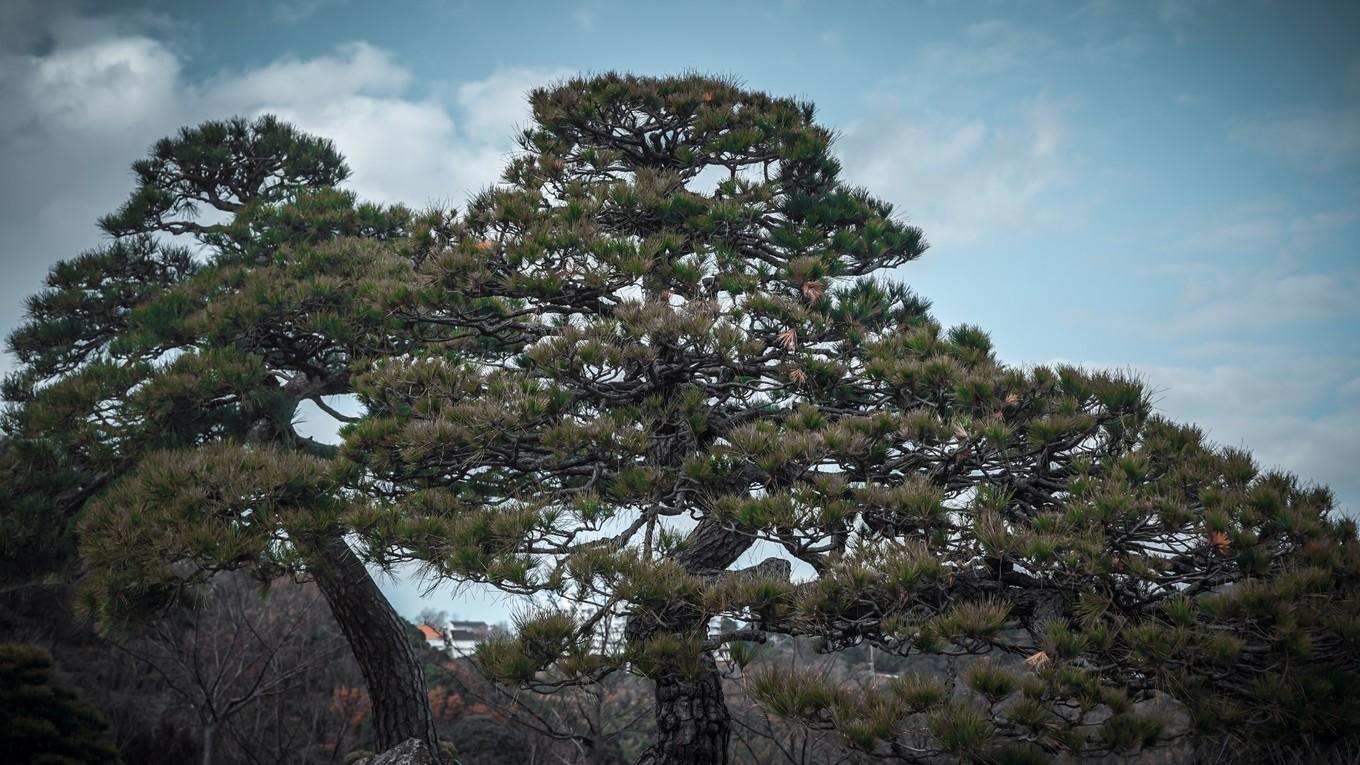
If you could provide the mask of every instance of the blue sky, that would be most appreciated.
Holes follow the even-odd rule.
[[[201,119],[273,111],[336,141],[356,170],[350,186],[369,199],[461,205],[470,193],[494,181],[526,112],[523,92],[571,73],[619,69],[654,75],[692,70],[738,76],[750,87],[812,99],[823,122],[837,129],[846,177],[894,203],[899,213],[924,228],[934,247],[899,275],[932,300],[942,322],[976,322],[991,332],[1002,357],[1017,364],[1064,361],[1137,370],[1158,392],[1163,412],[1201,424],[1219,442],[1250,447],[1262,462],[1332,486],[1347,512],[1360,512],[1360,104],[1360,4],[1352,2],[872,2],[470,3],[245,0],[237,3],[4,3],[0,13],[0,331],[16,325],[21,297],[35,290],[49,265],[100,241],[92,221],[121,201],[131,186],[127,167],[156,138]],[[429,603],[468,616],[501,616],[504,605],[440,592]],[[411,583],[387,582],[400,610],[411,615],[423,605]]]

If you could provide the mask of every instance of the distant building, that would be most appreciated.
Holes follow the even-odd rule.
[[[446,639],[444,633],[436,627],[426,624],[420,624],[416,626],[430,647],[436,650],[442,651],[446,650]]]
[[[489,633],[489,628],[486,622],[458,621],[450,621],[445,628],[444,634],[446,642],[444,649],[452,657],[456,658],[469,656],[473,654],[477,644],[486,640]]]

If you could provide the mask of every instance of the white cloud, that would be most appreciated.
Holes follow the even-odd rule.
[[[248,72],[220,77],[202,88],[201,99],[221,106],[218,111],[274,112],[305,130],[331,138],[345,155],[354,172],[350,185],[368,198],[388,202],[404,202],[418,207],[432,203],[456,205],[497,179],[511,149],[515,128],[529,121],[528,90],[564,75],[564,70],[500,69],[485,79],[460,83],[441,90],[455,94],[450,104],[432,94],[419,98],[408,95],[413,77],[390,53],[363,43],[349,43],[328,56],[305,60],[287,58]]]
[[[157,22],[138,16],[83,16],[9,12],[27,26],[0,35],[0,146],[0,251],[11,270],[0,292],[0,329],[6,333],[18,322],[21,297],[38,289],[43,272],[58,259],[70,257],[102,240],[93,221],[122,202],[131,188],[127,169],[157,138],[206,119],[275,112],[306,130],[333,139],[355,172],[349,184],[364,198],[422,206],[432,202],[455,205],[496,180],[512,147],[512,128],[529,120],[526,90],[560,76],[563,72],[503,68],[484,80],[454,83],[431,93],[414,94],[413,74],[390,53],[359,41],[342,45],[329,54],[310,58],[287,56],[253,69],[222,72],[201,81],[187,77],[182,56],[156,36]]]
[[[101,131],[127,127],[164,108],[172,94],[179,75],[179,63],[162,44],[147,38],[133,37],[98,41],[72,48],[59,50],[48,56],[34,59],[23,84],[28,88],[27,101],[37,109],[34,118],[46,124],[79,131],[97,127]]]
[[[402,202],[419,208],[433,202],[462,202],[463,192],[495,179],[484,166],[455,165],[449,157],[457,152],[455,123],[449,114],[437,104],[390,98],[351,96],[312,108],[300,108],[281,102],[260,110],[274,112],[305,130],[331,138],[345,156],[354,173],[348,184],[367,198],[390,203]]]
[[[261,67],[239,73],[224,73],[198,88],[201,99],[209,106],[236,108],[285,103],[295,108],[322,108],[339,100],[357,96],[399,97],[412,82],[412,74],[395,61],[390,53],[362,42],[350,42],[339,46],[333,54],[307,59],[287,56]]]
[[[461,84],[456,88],[456,102],[465,116],[464,131],[470,139],[483,143],[502,142],[528,123],[531,115],[527,100],[528,93],[533,89],[566,77],[570,73],[565,70],[500,69],[485,79]]]
[[[365,198],[420,206],[432,201],[461,204],[468,195],[495,181],[511,148],[512,128],[529,120],[525,91],[561,76],[563,72],[503,68],[484,80],[454,83],[433,94],[413,95],[413,74],[390,53],[360,42],[343,45],[329,54],[312,58],[284,57],[258,68],[225,72],[199,82],[189,79],[177,50],[158,39],[146,18],[124,16],[80,17],[34,5],[0,5],[0,221],[0,256],[6,260],[6,278],[0,288],[0,333],[7,334],[18,322],[21,297],[38,289],[43,273],[58,259],[70,257],[102,240],[93,221],[125,200],[131,186],[127,169],[155,139],[205,119],[275,112],[303,129],[334,139],[355,173],[348,185]],[[384,577],[381,585],[403,612],[413,613],[422,605],[419,586]],[[505,596],[487,596],[484,588],[472,588],[459,594],[465,608],[503,619]],[[308,432],[326,432],[330,420],[316,411],[304,413]],[[298,13],[315,11],[316,2],[293,5]],[[2,355],[0,372],[9,366],[9,355]],[[446,102],[437,93],[457,94]]]
[[[1316,173],[1350,170],[1360,162],[1360,107],[1333,109],[1315,109],[1274,116],[1240,120],[1231,127],[1230,134],[1234,139],[1253,147],[1267,156],[1284,162],[1302,171]]]
[[[966,28],[961,37],[955,40],[931,43],[921,47],[913,70],[922,79],[954,84],[965,78],[986,77],[1013,73],[1030,65],[1037,59],[1056,50],[1056,42],[1049,35],[1003,20],[995,19],[976,23]]]
[[[1360,274],[1353,271],[1288,273],[1273,269],[1260,270],[1220,268],[1207,268],[1186,278],[1178,298],[1178,311],[1170,320],[1173,326],[1183,331],[1203,333],[1261,328],[1302,322],[1330,320],[1355,316],[1360,308]]]
[[[837,148],[844,161],[848,180],[867,187],[908,213],[936,245],[973,245],[1013,227],[1030,227],[1043,220],[1042,196],[1062,180],[1065,172],[1059,149],[1064,142],[1065,126],[1059,107],[1051,99],[1040,97],[1027,102],[1015,122],[977,119],[951,120],[923,115],[906,115],[895,111],[846,126]]]
[[[311,17],[317,13],[324,7],[335,2],[335,0],[274,0],[272,4],[272,14],[276,20],[288,24],[295,24]]]
[[[1353,359],[1297,355],[1288,349],[1257,347],[1249,353],[1235,352],[1236,362],[1203,367],[1148,364],[1118,365],[1103,363],[1083,363],[1086,368],[1134,369],[1156,394],[1157,410],[1178,421],[1195,423],[1216,443],[1247,448],[1263,468],[1289,470],[1305,481],[1331,485],[1345,511],[1360,517],[1360,476],[1354,469],[1360,462],[1360,401],[1356,401],[1360,363]]]
[[[1278,201],[1265,200],[1230,207],[1214,213],[1192,213],[1179,226],[1184,232],[1170,237],[1166,249],[1185,253],[1186,260],[1157,270],[1174,289],[1171,310],[1158,325],[1161,332],[1228,333],[1314,321],[1353,320],[1360,316],[1360,269],[1354,268],[1354,227],[1360,216],[1355,210],[1343,209],[1294,214]]]

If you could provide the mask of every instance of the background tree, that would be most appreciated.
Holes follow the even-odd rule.
[[[157,674],[176,698],[176,707],[186,710],[200,743],[200,762],[206,765],[225,761],[220,750],[231,745],[251,751],[267,732],[247,723],[267,719],[246,714],[269,701],[289,696],[322,673],[322,669],[342,658],[348,647],[333,631],[335,626],[326,616],[320,593],[288,582],[275,582],[264,598],[255,584],[240,574],[215,576],[199,602],[154,619],[138,631],[137,637],[117,644],[141,669]],[[250,760],[259,761],[264,758],[252,751]]]
[[[444,610],[427,607],[421,610],[417,615],[416,620],[416,624],[425,624],[442,629],[446,626],[450,618],[448,612]]]
[[[349,498],[329,473],[334,449],[297,433],[294,422],[303,401],[345,420],[324,398],[349,393],[352,364],[367,354],[397,352],[401,342],[383,305],[391,292],[407,289],[423,242],[440,224],[440,216],[356,203],[353,195],[333,187],[349,173],[331,144],[267,117],[207,123],[156,143],[149,158],[133,166],[139,184],[126,205],[100,223],[117,241],[55,267],[43,292],[28,301],[28,319],[9,339],[22,367],[7,381],[3,460],[7,468],[4,513],[6,567],[69,569],[73,538],[79,537],[85,608],[111,629],[207,584],[218,571],[249,569],[264,583],[287,571],[316,580],[365,674],[380,748],[416,737],[435,747],[423,676],[397,616],[345,540]],[[202,258],[163,243],[161,234],[193,234],[206,248]]]
[[[441,691],[446,699],[459,699],[458,717],[494,715],[503,725],[519,729],[534,740],[533,748],[539,758],[564,765],[621,765],[632,762],[653,740],[650,688],[639,679],[626,674],[611,675],[594,684],[565,687],[550,695],[528,693],[499,685],[467,660],[442,661],[428,671],[433,693]],[[467,760],[465,748],[459,752],[460,760]]]
[[[836,730],[857,748],[911,762],[938,756],[1036,758],[1048,751],[1128,752],[1157,739],[1164,725],[1134,704],[1159,690],[1177,695],[1200,729],[1251,724],[1256,732],[1342,735],[1354,729],[1357,548],[1354,523],[1333,520],[1330,494],[1257,469],[1244,453],[1205,446],[1199,432],[1157,419],[1136,379],[1066,367],[1021,370],[998,363],[986,334],[971,325],[944,329],[889,271],[923,254],[923,235],[865,192],[845,185],[811,105],[744,90],[731,81],[695,76],[657,79],[610,74],[533,92],[534,121],[500,185],[474,200],[447,245],[422,262],[408,311],[419,325],[451,331],[434,344],[378,365],[356,384],[374,416],[349,428],[344,452],[366,494],[387,500],[357,514],[355,524],[384,561],[422,560],[438,573],[577,603],[520,619],[516,638],[488,643],[478,657],[493,673],[536,688],[591,681],[624,666],[655,681],[658,742],[649,759],[667,763],[727,762],[731,725],[713,652],[724,642],[764,639],[770,633],[820,636],[831,650],[868,641],[895,655],[997,653],[1028,659],[1021,667],[976,663],[958,694],[929,677],[905,677],[874,693],[850,693],[819,678],[766,672],[749,687],[780,715]],[[628,617],[626,650],[610,652],[596,630],[610,613]],[[709,624],[726,615],[748,627],[710,637]]]
[[[51,655],[36,646],[0,645],[0,763],[102,764],[119,762],[117,753],[105,740],[106,725],[93,708],[77,698],[73,692],[55,683]]]

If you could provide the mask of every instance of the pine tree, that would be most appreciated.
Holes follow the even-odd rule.
[[[220,571],[247,569],[265,583],[284,572],[308,576],[318,582],[368,681],[379,747],[388,748],[415,736],[437,752],[423,674],[399,619],[345,539],[351,500],[333,474],[335,448],[300,435],[295,428],[299,404],[308,402],[345,420],[324,398],[351,392],[351,368],[357,359],[401,352],[401,321],[383,307],[392,294],[408,289],[423,241],[440,227],[439,214],[418,216],[403,208],[357,204],[353,194],[335,188],[349,173],[331,142],[308,136],[271,117],[206,123],[161,141],[133,168],[139,184],[124,207],[100,221],[114,242],[54,267],[45,290],[28,301],[28,319],[9,339],[22,367],[6,382],[3,457],[7,469],[4,513],[6,574],[32,576],[49,571],[71,571],[78,538],[84,607],[109,630],[176,601],[191,599]],[[202,257],[166,242],[166,235],[193,235],[204,249]]]
[[[1246,453],[1207,446],[1200,431],[1155,417],[1143,385],[1127,376],[1066,367],[1019,369],[999,363],[982,329],[941,326],[893,271],[926,251],[923,235],[866,192],[846,185],[810,104],[745,90],[733,81],[696,76],[660,79],[609,74],[532,92],[533,122],[499,185],[475,198],[444,244],[419,264],[403,315],[441,338],[376,362],[355,384],[372,415],[346,429],[347,480],[373,503],[355,509],[352,523],[381,561],[422,560],[435,574],[573,602],[522,617],[516,635],[485,644],[478,659],[500,678],[543,690],[627,669],[655,681],[658,738],[649,762],[726,763],[730,729],[715,649],[778,634],[822,637],[829,651],[866,642],[899,656],[988,654],[998,661],[970,664],[958,690],[929,675],[900,677],[871,694],[852,693],[814,678],[753,668],[744,682],[777,714],[839,731],[852,746],[910,762],[946,754],[983,761],[1034,761],[1054,752],[1127,752],[1156,741],[1166,725],[1139,703],[1163,691],[1179,699],[1200,731],[1236,726],[1239,735],[1341,735],[1356,728],[1360,611],[1354,589],[1360,562],[1353,522],[1333,519],[1330,493],[1257,468]],[[600,632],[610,616],[627,617],[627,649],[610,653]],[[710,637],[709,625],[726,616],[746,627]]]
[[[19,645],[0,645],[0,762],[39,765],[105,765],[120,762],[118,754],[103,738],[107,726],[94,709],[80,700],[74,693],[54,682],[54,666],[50,655],[39,647]]]
[[[414,736],[435,745],[422,674],[396,618],[347,540],[378,565],[420,561],[434,574],[565,602],[521,617],[515,634],[486,643],[478,660],[498,677],[542,690],[630,670],[654,682],[658,736],[650,762],[725,763],[731,731],[716,652],[726,645],[736,666],[769,634],[819,637],[829,651],[867,642],[912,664],[929,655],[972,656],[955,688],[923,670],[858,694],[811,677],[750,666],[741,681],[777,715],[836,730],[852,745],[886,758],[1033,761],[1054,752],[1132,752],[1167,733],[1146,701],[1169,693],[1198,730],[1266,739],[1343,737],[1357,727],[1360,556],[1353,522],[1334,519],[1330,493],[1257,468],[1247,453],[1208,446],[1199,431],[1158,418],[1136,379],[1067,367],[1016,369],[998,362],[982,329],[941,326],[893,271],[925,253],[924,235],[866,192],[846,185],[811,106],[702,76],[655,79],[610,74],[533,92],[534,119],[500,185],[476,197],[462,217],[361,204],[335,186],[347,173],[333,147],[270,119],[208,123],[155,146],[128,204],[102,222],[117,241],[56,268],[10,344],[24,366],[7,383],[0,460],[6,468],[5,573],[65,566],[78,537],[86,608],[110,628],[193,592],[224,569],[314,577],[366,673],[382,749]],[[341,451],[299,435],[293,421],[304,401],[349,422]],[[358,392],[366,414],[346,418],[325,397]],[[162,234],[194,235],[208,252],[199,257],[163,243]],[[622,651],[607,625],[627,619]],[[743,627],[711,636],[722,617]]]

